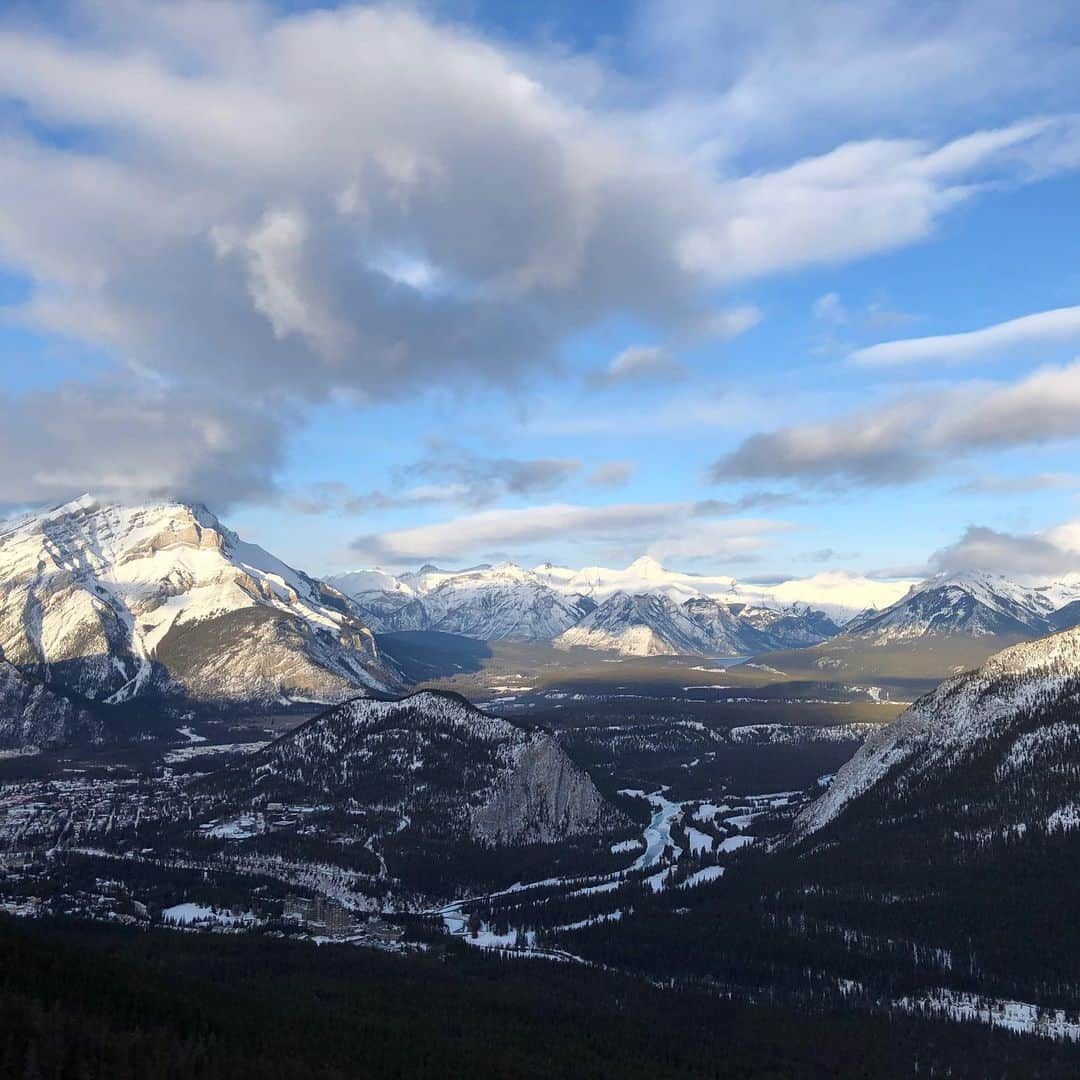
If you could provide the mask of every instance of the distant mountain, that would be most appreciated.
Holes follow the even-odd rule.
[[[812,608],[823,612],[838,624],[842,624],[868,607],[883,608],[902,597],[913,582],[898,580],[879,580],[843,571],[825,571],[808,578],[790,578],[767,584],[740,581],[730,576],[689,573],[670,569],[649,556],[642,556],[623,569],[592,566],[577,570],[545,563],[534,568],[534,572],[556,589],[586,595],[599,602],[615,593],[664,595],[680,604],[689,599],[706,597],[727,605],[738,604],[769,610],[789,610],[795,608]]]
[[[241,540],[204,507],[173,503],[127,506],[109,505],[87,497],[6,525],[0,536],[0,655],[22,673],[92,700],[114,705],[154,693],[205,705],[340,701],[364,690],[387,690],[399,685],[397,673],[381,661],[372,635],[349,600],[332,588],[295,570],[258,547]]]
[[[530,570],[508,563],[453,572],[426,565],[419,572],[394,577],[382,571],[359,571],[329,579],[331,584],[352,598],[371,627],[381,632],[429,630],[457,634],[482,640],[554,641],[561,647],[584,647],[630,655],[704,654],[743,655],[779,647],[794,647],[817,642],[838,632],[838,626],[823,612],[791,604],[767,605],[760,594],[740,589],[732,579],[702,578],[667,570],[654,560],[643,556],[622,572],[593,567],[578,571],[546,564]],[[700,587],[723,588],[720,596],[708,596]]]
[[[579,621],[595,604],[584,596],[559,592],[544,583],[536,573],[508,563],[449,573],[425,566],[418,574],[387,580],[364,571],[329,579],[332,586],[352,597],[373,629],[381,632],[430,630],[487,640],[548,641]]]
[[[1080,623],[1080,582],[1033,586],[1020,585],[1001,576],[968,572],[933,577],[912,588],[905,597],[881,611],[868,611],[852,620],[844,628],[847,635],[874,638],[882,642],[955,634],[978,636],[1028,637],[1037,636]]]
[[[380,811],[391,809],[397,817],[394,834],[399,844],[418,839],[444,844],[467,839],[485,845],[551,843],[568,837],[600,832],[621,819],[601,795],[588,775],[570,760],[553,736],[484,714],[458,695],[424,690],[395,702],[360,698],[332,708],[256,754],[218,780],[234,803],[261,808],[272,802],[312,802]]]
[[[691,598],[679,604],[664,594],[613,594],[586,618],[554,640],[558,648],[581,647],[633,656],[670,655],[710,655],[743,656],[779,648],[812,644],[838,633],[839,629],[824,613],[805,609],[775,610],[753,607],[742,603],[726,604],[707,597]]]
[[[765,650],[771,650],[806,647],[831,638],[840,633],[841,627],[823,611],[801,604],[780,608],[733,604],[727,606],[730,613],[744,625],[758,631],[766,641]]]
[[[619,592],[609,597],[577,625],[568,629],[555,639],[556,646],[562,648],[580,647],[635,656],[694,654],[708,651],[709,639],[707,631],[666,595],[652,594],[631,595]]]
[[[796,836],[805,837],[852,813],[894,824],[906,818],[913,828],[929,829],[933,821],[954,832],[1006,839],[1017,830],[1080,828],[1080,627],[1014,646],[991,657],[980,669],[947,680],[870,738],[837,775],[830,788],[797,821]]]

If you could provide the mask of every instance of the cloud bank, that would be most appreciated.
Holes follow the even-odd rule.
[[[789,478],[818,483],[842,481],[866,484],[907,483],[933,472],[958,456],[985,449],[1007,449],[1075,438],[1080,428],[1080,365],[1079,361],[1064,366],[1044,368],[1011,385],[975,384],[937,394],[909,397],[821,422],[793,425],[771,433],[755,434],[713,465],[712,476],[718,480]]]

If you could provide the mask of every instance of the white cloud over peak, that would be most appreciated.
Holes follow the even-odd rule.
[[[1048,578],[1080,574],[1080,522],[1070,521],[1041,532],[1027,533],[1010,533],[983,526],[969,526],[959,540],[934,554],[930,562],[935,569],[946,572],[974,570],[996,573],[1015,578],[1041,580]]]

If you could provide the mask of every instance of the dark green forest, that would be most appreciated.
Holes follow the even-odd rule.
[[[386,1077],[690,1077],[1076,1076],[1077,1050],[978,1027],[838,1011],[806,1013],[668,989],[579,967],[481,956],[462,948],[405,958],[346,946],[316,946],[269,938],[138,931],[84,923],[23,923],[4,918],[0,922],[0,1075],[25,1080],[167,1080]]]

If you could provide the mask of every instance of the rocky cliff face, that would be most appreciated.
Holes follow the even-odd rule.
[[[299,700],[339,701],[365,688],[384,690],[397,684],[395,674],[381,662],[372,636],[352,603],[329,587],[302,574],[228,530],[206,508],[175,503],[115,507],[87,497],[9,525],[0,537],[0,654],[20,670],[93,699],[115,704],[150,693],[167,693],[210,704]]]
[[[573,764],[553,738],[542,736],[531,740],[521,748],[512,767],[500,773],[489,790],[487,801],[470,811],[470,831],[474,837],[490,844],[507,844],[529,842],[550,843],[562,838],[592,832],[613,819],[610,809],[589,776]]]
[[[101,718],[68,698],[51,691],[41,683],[22,674],[10,664],[0,660],[0,749],[39,750],[66,745],[74,741],[97,742],[103,738],[104,733]]]
[[[586,648],[638,656],[693,654],[701,653],[709,648],[708,629],[694,620],[678,605],[665,595],[616,593],[607,599],[577,625],[567,630],[555,640],[556,646],[562,648]]]

